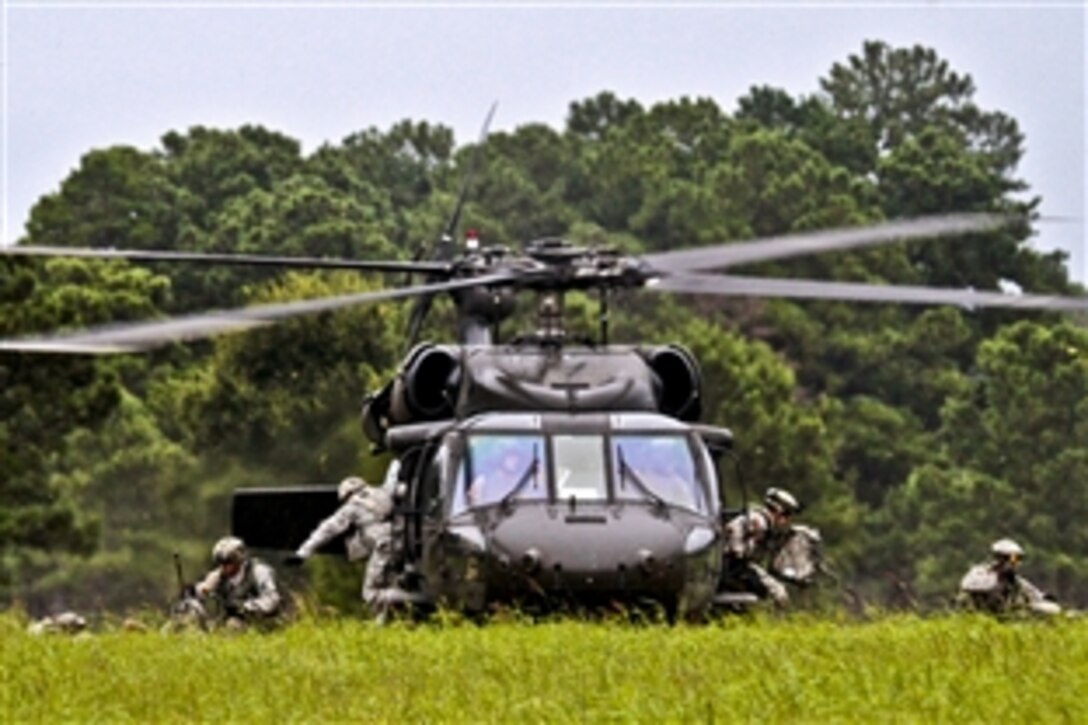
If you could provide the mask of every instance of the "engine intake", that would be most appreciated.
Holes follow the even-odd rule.
[[[449,417],[453,415],[460,370],[459,357],[449,349],[424,343],[411,353],[400,377],[402,402],[412,421],[434,420]],[[395,386],[394,397],[398,397]],[[396,409],[397,401],[393,403]]]
[[[644,353],[647,363],[656,376],[656,388],[659,412],[687,422],[698,421],[701,415],[701,374],[693,355],[686,349],[677,345],[669,345],[650,349]]]
[[[461,376],[461,364],[457,348],[440,347],[425,342],[411,351],[396,378],[376,393],[367,396],[363,401],[362,422],[364,433],[381,451],[386,445],[386,435],[392,427],[452,418]]]

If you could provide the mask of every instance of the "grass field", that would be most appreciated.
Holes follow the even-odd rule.
[[[2,722],[352,721],[646,721],[859,721],[1088,722],[1088,619],[1002,623],[981,617],[886,618],[864,623],[803,618],[730,619],[704,626],[633,625],[568,621],[531,625],[513,623],[378,626],[353,620],[305,620],[274,634],[218,635],[107,631],[76,637],[26,635],[21,618],[2,614]]]

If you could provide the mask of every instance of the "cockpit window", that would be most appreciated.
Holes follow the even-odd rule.
[[[669,434],[656,435],[637,435],[615,436],[611,439],[613,474],[616,485],[616,497],[621,500],[642,499],[648,498],[666,504],[704,512],[708,510],[706,499],[689,442],[684,436]]]
[[[588,435],[553,435],[552,440],[554,455],[556,493],[558,500],[565,501],[571,498],[603,500],[607,498],[607,485],[604,461],[604,444],[602,436]]]
[[[455,470],[450,513],[456,515],[468,509],[493,505],[511,500],[568,502],[572,497],[580,501],[639,501],[678,507],[705,513],[711,512],[703,468],[688,437],[680,433],[630,433],[623,435],[508,433],[471,433],[467,436],[465,454]]]
[[[466,464],[468,475],[459,475],[453,501],[453,512],[457,513],[465,508],[491,505],[508,498],[547,499],[545,446],[543,436],[510,434],[476,434],[469,437],[468,452]]]

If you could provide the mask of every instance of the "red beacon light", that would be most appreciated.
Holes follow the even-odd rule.
[[[468,229],[465,233],[465,248],[470,251],[475,251],[479,249],[479,235],[476,229]]]

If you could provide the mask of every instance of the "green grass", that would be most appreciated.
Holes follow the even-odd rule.
[[[349,620],[302,621],[274,634],[217,635],[104,632],[78,637],[25,635],[24,622],[11,614],[0,616],[2,643],[2,721],[170,722],[175,721],[584,721],[956,721],[1087,722],[1088,713],[1088,619],[1003,623],[982,617],[892,618],[864,623],[794,617],[782,619],[728,619],[706,626],[631,625],[564,621],[534,625],[507,623],[376,627],[372,623]]]

